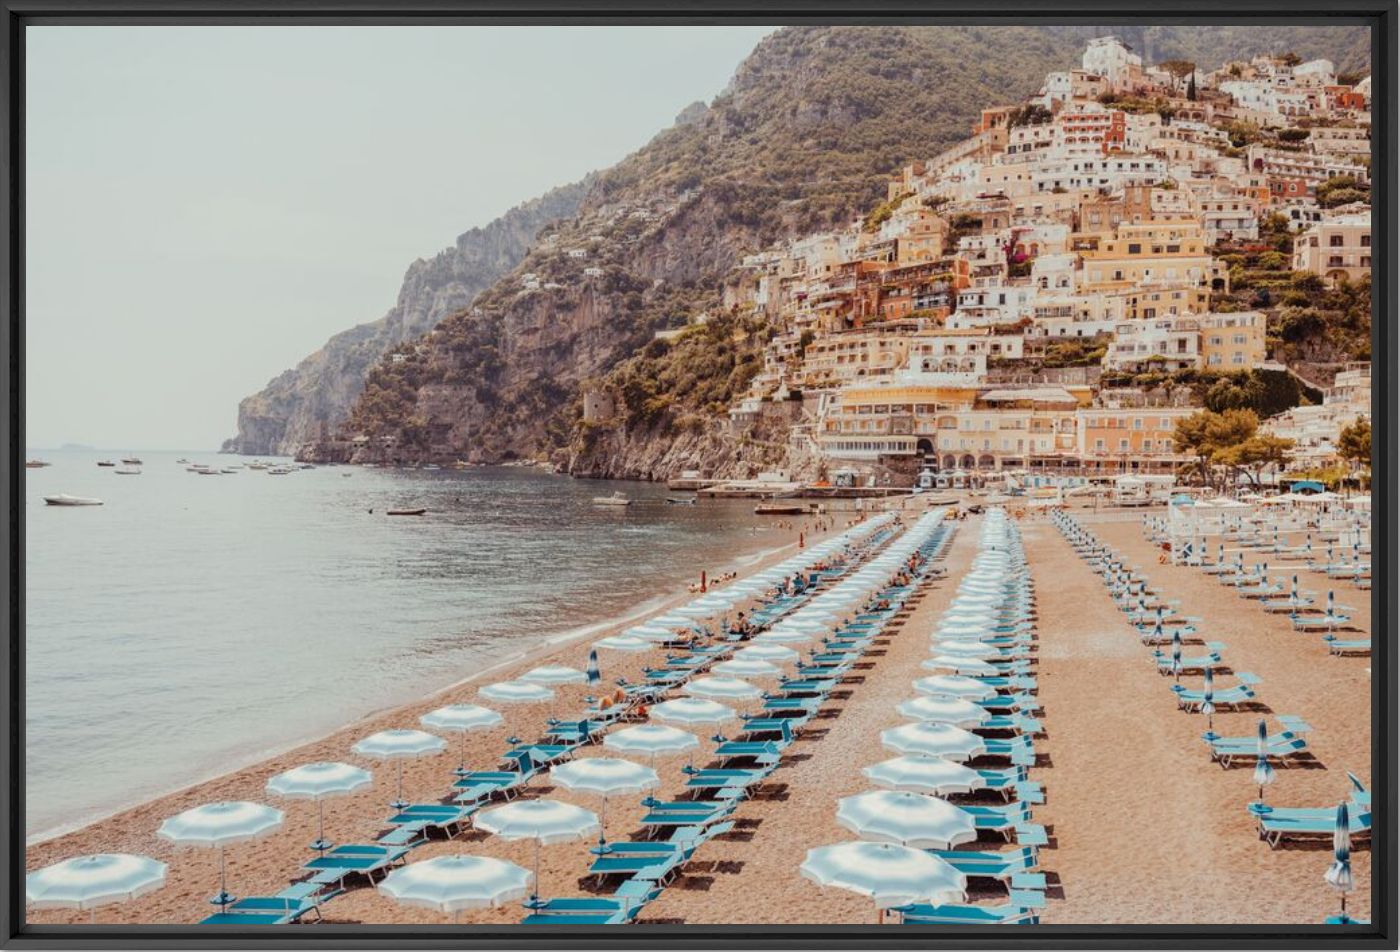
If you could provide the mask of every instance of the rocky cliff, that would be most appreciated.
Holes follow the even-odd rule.
[[[243,400],[239,406],[237,435],[223,444],[226,452],[260,455],[292,455],[342,424],[363,388],[366,374],[386,352],[431,330],[443,318],[468,306],[478,294],[520,263],[541,229],[550,223],[574,215],[587,188],[587,181],[555,189],[510,211],[483,227],[475,228],[459,236],[454,245],[429,258],[416,260],[408,269],[394,307],[383,317],[335,335],[319,350],[269,382],[263,390]]]
[[[574,217],[564,220],[513,269],[467,309],[444,319],[431,333],[380,360],[337,440],[319,447],[321,457],[390,461],[546,459],[579,475],[662,478],[687,467],[736,474],[774,465],[805,466],[804,450],[779,434],[730,427],[726,410],[757,371],[766,330],[722,309],[722,289],[742,256],[779,240],[847,222],[879,201],[889,174],[907,161],[931,155],[966,136],[980,109],[1032,95],[1047,72],[1075,64],[1086,39],[1112,30],[1090,27],[942,27],[903,28],[809,27],[784,29],[766,38],[739,67],[729,87],[706,107],[691,106],[644,148],[597,176]],[[1141,38],[1158,54],[1191,54],[1207,69],[1236,54],[1293,48],[1305,57],[1328,52],[1338,39],[1266,28],[1249,31],[1154,27]],[[600,394],[608,410],[584,417],[584,393]]]

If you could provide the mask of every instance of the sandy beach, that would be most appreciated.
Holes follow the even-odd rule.
[[[1043,923],[1316,923],[1336,910],[1336,895],[1321,880],[1330,862],[1330,842],[1271,849],[1259,839],[1245,805],[1256,796],[1247,766],[1224,770],[1207,756],[1204,716],[1179,712],[1169,684],[1096,575],[1043,514],[1019,522],[1038,598],[1038,677],[1043,729],[1032,779],[1044,783],[1047,800],[1033,811],[1051,838],[1040,859],[1049,883]],[[872,903],[852,893],[816,887],[797,873],[807,849],[855,838],[835,822],[836,800],[871,788],[861,769],[892,755],[878,744],[880,730],[905,722],[894,706],[911,695],[934,625],[976,553],[980,518],[964,520],[943,555],[947,579],[927,581],[785,757],[758,796],[740,805],[735,831],[704,844],[680,876],[640,915],[643,923],[872,923]],[[1320,636],[1293,633],[1286,616],[1270,615],[1194,568],[1157,564],[1157,549],[1143,536],[1140,513],[1076,513],[1083,523],[1143,570],[1157,589],[1203,619],[1204,639],[1222,641],[1229,670],[1256,673],[1260,709],[1215,715],[1217,733],[1245,737],[1267,712],[1300,715],[1312,725],[1310,760],[1280,770],[1265,799],[1276,806],[1331,806],[1348,793],[1347,770],[1370,784],[1370,658],[1330,658]],[[220,799],[269,801],[262,784],[274,773],[314,760],[358,761],[348,750],[359,737],[388,727],[416,726],[418,715],[446,703],[476,701],[477,679],[402,708],[382,712],[306,746],[29,848],[29,870],[84,852],[137,852],[171,864],[166,887],[133,903],[98,909],[98,922],[191,923],[205,916],[219,876],[216,851],[172,847],[153,835],[161,820],[181,810]],[[282,801],[287,824],[275,835],[228,850],[230,890],[240,895],[272,895],[293,878],[317,832],[314,804]],[[383,830],[395,769],[374,764],[373,788],[326,804],[327,837],[336,842],[362,842]],[[360,884],[324,909],[327,923],[444,923],[443,915],[399,905]],[[539,888],[547,897],[590,894],[588,841],[544,847]],[[504,727],[467,736],[466,761],[478,769],[492,765],[509,736],[536,737],[550,710],[507,708]],[[469,831],[454,840],[435,839],[411,853],[411,861],[456,853],[492,855],[530,867],[534,846]],[[416,803],[445,797],[463,745],[453,735],[448,754],[405,764],[405,794]],[[490,674],[504,680],[547,660],[582,668],[596,632],[585,640],[541,649]],[[1349,912],[1369,916],[1370,851],[1359,845],[1353,859],[1358,889],[1350,896]],[[639,796],[608,803],[609,838],[639,829]],[[633,677],[657,654],[603,654],[604,678]],[[682,791],[681,759],[657,760],[664,799]],[[462,923],[517,923],[520,905],[463,914]],[[551,788],[544,775],[530,789],[598,811],[598,799]],[[580,711],[587,687],[562,688],[553,713]],[[1348,591],[1338,599],[1357,608],[1357,624],[1369,631],[1368,594]],[[85,912],[31,912],[34,923],[87,922]],[[969,898],[1000,902],[1005,894],[994,886]],[[1311,577],[1302,586],[1325,592],[1327,578]],[[579,757],[604,755],[597,744],[580,750]],[[791,545],[764,560],[764,565],[793,553]],[[992,839],[967,848],[998,848]]]

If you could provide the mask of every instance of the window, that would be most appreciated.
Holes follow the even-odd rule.
[[[1371,243],[1371,236],[1368,234],[1363,234],[1360,238],[1360,247],[1370,247]]]
[[[1334,247],[1342,247],[1344,243],[1343,235],[1335,234],[1329,237],[1329,246]]]
[[[1129,243],[1128,248],[1128,254],[1140,254],[1143,246],[1139,243]]]

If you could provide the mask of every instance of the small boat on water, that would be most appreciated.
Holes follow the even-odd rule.
[[[139,466],[143,464],[143,460],[136,457],[132,457],[128,458],[121,458],[121,463],[132,466]]]
[[[189,460],[185,458],[180,458],[176,460],[176,464],[189,464]],[[98,464],[101,465],[103,464]]]
[[[754,506],[754,513],[758,515],[804,515],[810,513],[810,508],[806,505],[791,503],[765,503]]]
[[[617,506],[628,506],[633,501],[619,490],[608,496],[594,497],[592,501],[594,505]]]
[[[387,515],[392,516],[419,516],[423,515],[427,512],[427,508],[406,508],[404,509],[393,509],[387,510]]]
[[[247,464],[247,468],[251,470],[265,470],[269,469],[268,464],[260,461],[255,461],[255,462]]]
[[[343,477],[351,477],[353,474],[353,472],[347,471],[340,474]]]
[[[109,460],[105,460],[101,461],[98,461],[96,465],[99,467],[114,467],[117,465],[115,461]]]
[[[426,471],[431,470],[440,470],[441,466],[437,464],[430,464],[422,465],[421,469]]]
[[[667,497],[665,501],[669,505],[685,505],[692,506],[697,504],[697,500],[695,497],[685,498]]]
[[[31,469],[48,467],[52,465],[50,462],[39,459],[31,459],[26,461],[25,467]]]
[[[295,470],[291,467],[281,466],[277,466],[267,469],[268,474],[276,476],[291,474]]]
[[[117,467],[114,471],[116,475],[141,475],[143,471],[139,468],[129,467]]]
[[[235,474],[238,472],[237,468],[222,468],[220,471],[221,474]]]
[[[53,506],[98,506],[103,505],[103,501],[92,497],[75,496],[66,494],[57,494],[44,497],[46,504]]]

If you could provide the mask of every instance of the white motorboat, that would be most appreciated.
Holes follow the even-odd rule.
[[[143,471],[139,468],[133,467],[118,467],[113,471],[118,475],[141,475]]]
[[[104,504],[102,500],[90,497],[75,496],[66,494],[57,494],[44,497],[46,504],[53,506],[99,506]]]
[[[595,497],[591,500],[595,505],[618,506],[627,506],[631,504],[632,500],[621,492],[619,491],[607,496]]]

